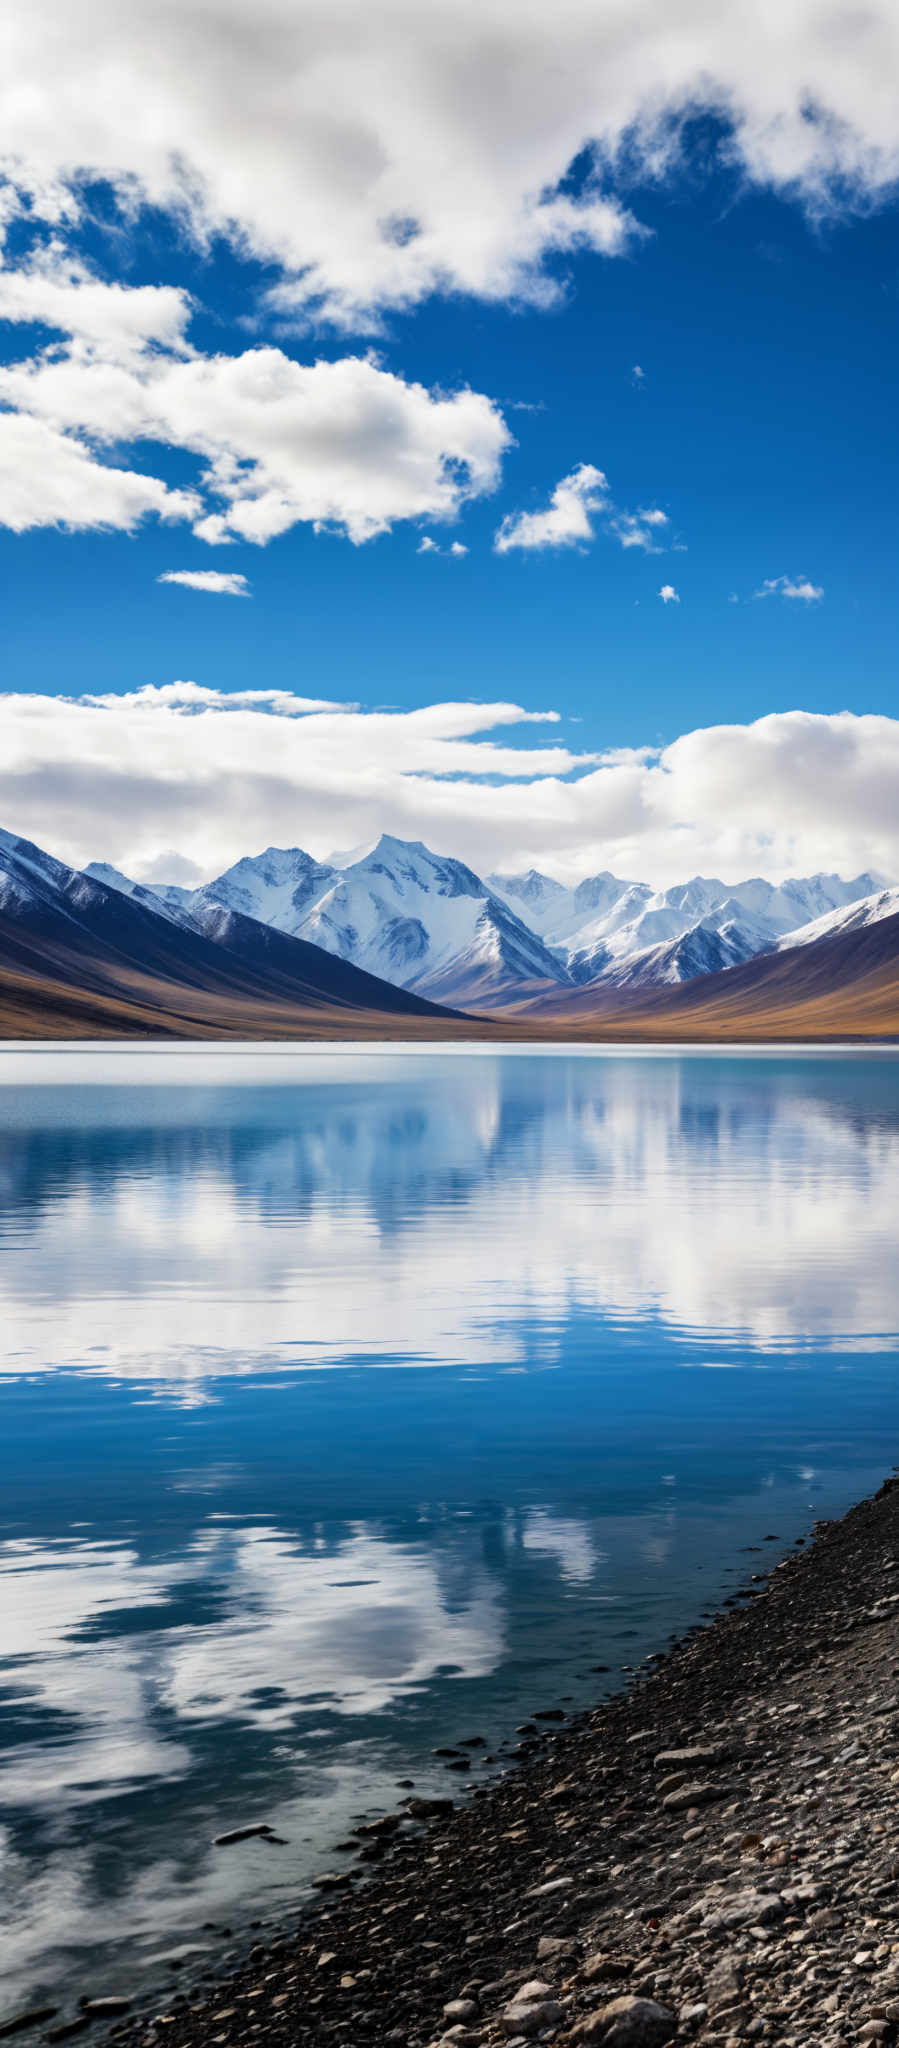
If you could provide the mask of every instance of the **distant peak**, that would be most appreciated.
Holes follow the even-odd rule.
[[[420,840],[405,840],[388,833],[382,833],[375,842],[358,850],[352,858],[345,857],[340,864],[345,871],[374,862],[385,863],[407,861],[413,858],[425,861],[437,866],[444,865],[444,857],[436,854]]]
[[[374,852],[406,853],[413,853],[431,859],[440,859],[420,840],[404,840],[388,833],[382,833],[375,847]]]
[[[565,893],[564,885],[532,866],[524,872],[497,872],[487,877],[495,886],[508,888],[519,892],[544,890]]]

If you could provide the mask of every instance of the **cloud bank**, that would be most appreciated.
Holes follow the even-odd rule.
[[[226,695],[196,683],[182,682],[126,694],[73,699],[9,694],[0,698],[0,823],[80,865],[102,857],[140,877],[165,879],[168,872],[208,878],[239,856],[270,844],[302,845],[318,857],[389,831],[460,856],[481,872],[535,864],[568,879],[605,868],[662,884],[700,872],[733,881],[760,872],[775,880],[795,872],[877,870],[899,879],[899,720],[876,715],[788,713],[688,732],[668,745],[585,754],[532,730],[559,723],[558,712],[528,713],[514,704],[439,703],[411,712],[374,712],[263,690]]]
[[[160,0],[149,14],[142,0],[31,0],[6,25],[0,87],[0,129],[6,173],[45,219],[64,223],[78,213],[87,177],[110,179],[130,211],[141,197],[174,211],[198,244],[217,234],[281,269],[273,298],[283,307],[357,328],[439,289],[548,305],[559,297],[558,258],[584,247],[615,257],[641,234],[626,202],[625,164],[660,177],[677,161],[685,118],[711,112],[727,125],[726,149],[744,179],[794,195],[814,211],[882,198],[899,172],[893,82],[899,70],[899,17],[889,0],[842,8],[826,0],[785,0],[777,7],[752,0],[562,0],[549,12],[523,0],[440,0],[413,10],[406,1],[259,0],[251,20],[241,0]],[[577,159],[584,175],[564,182]]]

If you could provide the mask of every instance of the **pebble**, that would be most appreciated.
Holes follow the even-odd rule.
[[[228,1831],[214,1838],[214,1846],[230,1845],[255,1837],[264,1837],[272,1834],[274,1829],[268,1824],[253,1824]]]
[[[661,1803],[666,1810],[676,1812],[723,1800],[731,1795],[732,1787],[705,1781],[695,1781],[682,1785],[666,1794]]]

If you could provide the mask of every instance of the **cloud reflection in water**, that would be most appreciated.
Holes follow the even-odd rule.
[[[503,1059],[488,1055],[463,1060],[408,1056],[392,1085],[373,1089],[344,1066],[323,1085],[314,1058],[297,1056],[293,1086],[254,1086],[252,1062],[244,1088],[84,1088],[76,1119],[54,1088],[21,1090],[2,1140],[0,1227],[15,1244],[0,1281],[8,1371],[43,1370],[52,1365],[184,1383],[265,1366],[413,1362],[490,1367],[558,1357],[558,1326],[574,1311],[634,1321],[651,1317],[714,1341],[862,1343],[899,1328],[899,1272],[891,1253],[899,1182],[899,1127],[884,1067],[829,1061]]]

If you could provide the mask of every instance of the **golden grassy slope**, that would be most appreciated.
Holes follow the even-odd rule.
[[[8,1038],[168,1038],[323,1041],[362,1038],[424,1042],[439,1040],[608,1043],[755,1042],[899,1039],[899,916],[855,933],[840,935],[642,998],[596,1000],[596,992],[586,992],[555,1011],[492,1017],[416,1016],[319,1000],[311,1002],[226,988],[204,989],[117,959],[113,986],[106,966],[102,975],[79,974],[72,958],[61,973],[18,967],[0,968],[0,1036]]]

